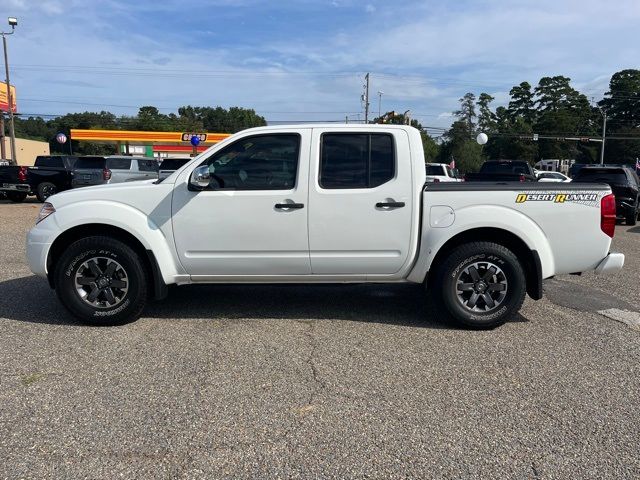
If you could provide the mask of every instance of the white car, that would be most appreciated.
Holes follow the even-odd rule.
[[[426,182],[432,182],[436,183],[443,182],[459,182],[463,180],[458,178],[455,172],[448,164],[434,163],[425,163],[426,171]]]
[[[615,225],[615,198],[605,184],[471,183],[426,183],[422,143],[419,131],[406,125],[305,125],[260,127],[241,131],[205,151],[162,181],[145,181],[96,186],[62,192],[48,198],[27,238],[27,257],[32,272],[48,280],[67,310],[82,320],[93,325],[114,325],[136,320],[149,298],[164,299],[169,284],[256,283],[407,283],[427,285],[444,311],[464,325],[486,328],[500,325],[520,309],[526,292],[535,300],[542,297],[542,280],[556,275],[595,270],[597,274],[616,271],[623,267],[624,255],[610,252]]]
[[[571,182],[571,178],[559,172],[545,171],[540,171],[536,174],[539,182],[553,182],[560,183],[560,182],[564,183]]]

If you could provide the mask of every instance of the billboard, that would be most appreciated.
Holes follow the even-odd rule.
[[[8,102],[8,98],[6,84],[5,82],[0,82],[0,111],[7,112],[9,111]],[[12,109],[15,114],[17,112],[16,93],[15,86],[11,85]]]

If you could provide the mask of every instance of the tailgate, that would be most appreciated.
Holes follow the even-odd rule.
[[[21,166],[15,166],[12,165],[8,166],[0,166],[0,186],[5,183],[10,184],[22,183],[24,182],[19,182],[18,177],[18,172]]]
[[[103,169],[76,169],[73,173],[73,185],[99,185],[105,183],[103,176]]]

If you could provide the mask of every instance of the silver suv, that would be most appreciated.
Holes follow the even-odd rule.
[[[80,157],[76,162],[73,173],[72,187],[77,187],[113,183],[118,183],[142,180],[154,179],[158,178],[158,162],[153,159],[137,157],[123,156],[108,156],[106,157]]]

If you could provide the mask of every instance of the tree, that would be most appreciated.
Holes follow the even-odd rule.
[[[522,118],[526,123],[533,124],[535,117],[534,95],[531,89],[531,85],[527,82],[521,82],[518,86],[514,86],[509,92],[511,99],[508,105],[508,113],[513,118]]]
[[[454,122],[451,127],[444,135],[445,141],[440,149],[438,160],[443,163],[450,163],[453,159],[456,163],[456,167],[463,172],[473,172],[477,171],[484,160],[482,153],[482,148],[470,134],[467,123],[463,118]]]
[[[240,107],[232,107],[228,110],[221,107],[193,107],[189,105],[178,108],[179,116],[188,122],[201,124],[204,130],[213,132],[226,133],[235,133],[244,129],[266,125],[266,120],[261,116],[257,115],[253,109],[247,109]]]
[[[628,69],[614,73],[610,80],[609,89],[605,94],[605,98],[599,102],[599,105],[606,110],[609,118],[609,126],[614,130],[625,128],[640,128],[640,70]]]
[[[475,121],[476,117],[475,106],[475,96],[472,92],[467,92],[463,97],[459,99],[460,105],[461,103],[460,109],[453,113],[460,119],[463,120],[466,126],[467,131],[470,135],[475,129]]]
[[[486,93],[481,93],[478,99],[477,105],[478,107],[478,129],[483,132],[489,132],[494,130],[497,126],[496,119],[496,115],[491,110],[489,105],[495,98]]]
[[[548,110],[555,111],[567,105],[567,100],[574,91],[570,84],[570,78],[562,76],[556,76],[552,77],[545,77],[541,78],[538,85],[535,90],[535,94],[537,97],[536,103],[539,111],[543,112]]]
[[[423,147],[425,162],[432,162],[438,156],[440,147],[432,137],[428,135],[428,134],[422,125],[417,120],[413,119],[410,122],[411,126],[419,130],[421,135]],[[372,123],[377,124],[387,124],[406,125],[407,120],[404,114],[397,114],[393,111],[373,119]]]

